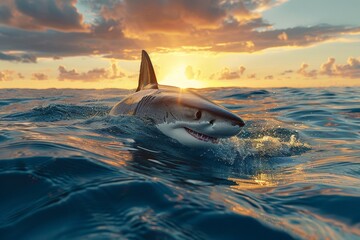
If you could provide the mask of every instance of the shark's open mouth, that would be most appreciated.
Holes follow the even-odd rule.
[[[204,134],[200,133],[188,128],[184,127],[184,128],[190,135],[199,140],[207,142],[211,142],[215,144],[216,144],[220,141],[218,139]]]

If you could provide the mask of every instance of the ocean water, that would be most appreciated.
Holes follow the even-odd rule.
[[[132,91],[115,89],[101,90],[72,90],[68,89],[28,90],[2,89],[0,95],[0,239],[360,239],[360,88],[296,89],[286,88],[274,89],[216,88],[197,90],[203,95],[232,110],[246,121],[246,125],[238,136],[222,141],[214,149],[196,150],[182,146],[163,135],[152,125],[135,117],[127,116],[114,117],[108,116],[111,107]]]

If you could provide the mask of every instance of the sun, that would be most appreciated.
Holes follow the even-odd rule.
[[[181,88],[201,88],[205,87],[205,85],[203,81],[195,79],[188,79],[185,75],[185,70],[186,66],[181,66],[170,71],[170,73],[166,74],[164,78],[158,82],[161,83],[159,84],[166,85],[175,86]]]

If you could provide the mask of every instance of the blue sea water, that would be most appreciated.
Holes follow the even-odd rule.
[[[2,89],[0,95],[0,239],[360,239],[360,88],[297,89],[285,88],[274,89],[215,88],[197,90],[203,95],[232,110],[247,122],[239,136],[223,141],[213,149],[197,150],[182,146],[163,135],[153,126],[135,117],[108,117],[111,107],[132,91],[115,89],[99,90],[78,90],[64,89],[30,90]]]

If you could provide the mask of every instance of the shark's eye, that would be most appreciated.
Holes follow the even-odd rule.
[[[199,110],[198,110],[195,115],[195,119],[198,120],[201,118],[202,114],[203,113]]]

